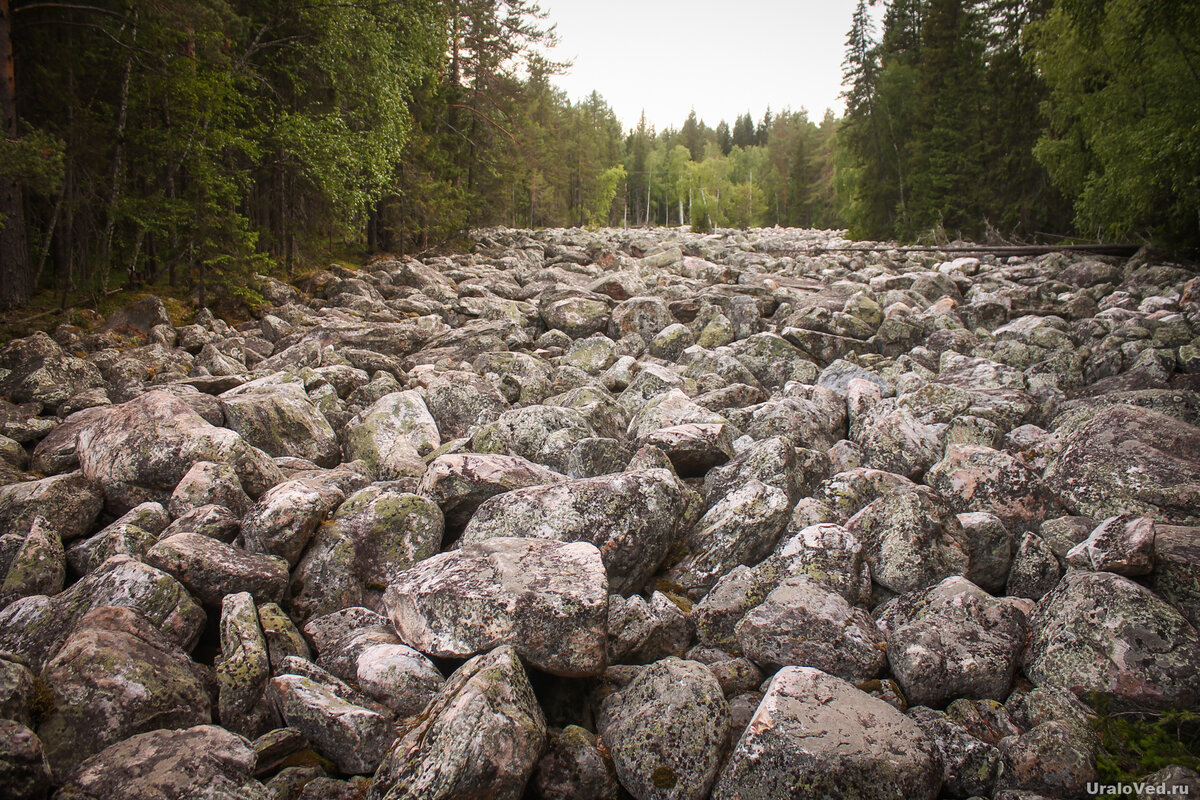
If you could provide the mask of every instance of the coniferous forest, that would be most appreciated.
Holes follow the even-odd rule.
[[[99,0],[77,3],[1,0],[0,305],[22,307],[40,289],[66,294],[169,283],[198,296],[253,294],[245,278],[257,271],[288,271],[349,247],[362,252],[412,253],[445,245],[473,226],[691,225],[694,230],[778,225],[848,228],[852,237],[903,240],[1075,238],[1194,245],[1200,238],[1200,5],[1196,0],[890,0],[879,15],[863,0],[846,35],[844,117],[781,107],[714,123],[691,116],[666,130],[617,117],[598,91],[579,101],[566,97],[553,80],[570,66],[552,61],[553,21],[530,0],[376,0],[289,2],[274,0]],[[699,79],[679,91],[704,91]]]

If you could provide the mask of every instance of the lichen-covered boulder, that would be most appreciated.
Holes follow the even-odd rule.
[[[343,772],[349,774],[370,774],[377,768],[395,739],[395,733],[385,717],[369,709],[353,704],[309,677],[289,673],[276,676],[269,681],[269,695],[287,725],[300,730],[319,752],[330,760]]]
[[[92,609],[108,606],[132,607],[147,617],[159,632],[184,649],[189,651],[198,639],[206,618],[204,612],[181,583],[166,573],[126,556],[114,556],[67,589],[53,597],[37,595],[15,601],[0,611],[0,649],[20,656],[36,671],[40,671],[48,660],[58,651],[78,620]]]
[[[215,665],[218,688],[218,719],[224,728],[249,737],[257,736],[274,727],[277,719],[265,695],[267,681],[272,675],[267,643],[260,625],[258,611],[250,593],[227,594],[222,603],[220,626],[220,654]]]
[[[995,779],[1000,757],[1000,753],[996,746],[978,738],[945,712],[918,706],[908,710],[908,716],[920,726],[935,745],[943,764],[943,793],[953,797],[989,796]]]
[[[182,800],[194,796],[197,787],[203,787],[208,796],[252,800],[267,800],[270,796],[263,785],[253,778],[256,756],[253,746],[244,738],[214,725],[200,725],[177,730],[157,730],[137,735],[112,745],[86,760],[67,779],[58,796],[94,800],[118,800],[135,797],[151,800]]]
[[[712,794],[713,800],[816,800],[827,797],[857,797],[866,800],[934,800],[942,785],[942,764],[934,745],[919,725],[885,702],[861,691],[845,681],[809,667],[787,667],[776,674],[720,775]]]
[[[893,673],[911,704],[939,707],[957,698],[1002,700],[1008,696],[1025,640],[1027,619],[1017,603],[1007,598],[994,598],[965,578],[951,576],[930,589],[904,595],[888,606],[879,623],[887,630],[887,658]]]
[[[569,725],[561,729],[550,729],[546,753],[538,763],[532,779],[532,785],[537,796],[546,800],[619,800],[621,792],[610,755],[600,747],[600,742],[595,734],[577,725]]]
[[[636,797],[696,800],[706,797],[718,770],[730,723],[728,704],[714,675],[701,663],[670,657],[642,669],[628,685],[611,694],[604,700],[598,731],[611,754],[621,785]]]
[[[411,397],[403,392],[396,392],[385,396],[350,420],[343,431],[343,455],[347,461],[360,460],[381,480],[392,480],[407,477],[420,477],[425,468],[421,455],[409,435],[414,429],[411,416]],[[429,434],[417,426],[417,439],[425,441]]]
[[[677,473],[682,477],[702,477],[713,467],[727,462],[734,454],[733,441],[729,426],[722,423],[688,423],[655,430],[637,440],[635,446],[653,445],[666,453]]]
[[[997,516],[1013,532],[1035,531],[1043,520],[1062,514],[1052,494],[1038,475],[1008,453],[977,445],[952,444],[947,449],[943,459],[931,467],[923,480],[935,489],[956,512],[989,512]]]
[[[846,524],[846,529],[861,542],[875,582],[897,593],[901,593],[929,586],[948,576],[965,574],[969,568],[969,545],[964,532],[954,513],[936,493],[924,486],[904,491],[899,491],[876,499],[852,517]]]
[[[163,727],[188,727],[210,722],[212,713],[204,673],[177,644],[162,634],[150,619],[129,607],[100,607],[85,614],[40,677],[53,697],[53,710],[36,729],[45,747],[47,759],[55,775],[67,775],[87,757],[132,735]]]
[[[178,533],[160,540],[146,551],[144,559],[147,563],[175,577],[205,604],[212,606],[219,605],[225,596],[246,591],[260,602],[280,602],[284,596],[288,582],[288,566],[286,560],[277,556],[251,552],[197,533]]]
[[[45,758],[43,746],[37,735],[22,722],[6,718],[0,718],[0,786],[4,787],[4,797],[14,800],[45,800],[51,787],[51,774]]]
[[[1200,529],[1180,526],[1156,526],[1155,547],[1155,569],[1147,579],[1147,585],[1181,612],[1192,624],[1200,629]]]
[[[429,380],[426,386],[425,398],[427,409],[436,421],[440,435],[443,441],[467,435],[472,427],[494,421],[509,408],[508,402],[490,382],[475,373],[455,370],[439,373]]]
[[[202,461],[194,463],[176,486],[167,505],[171,517],[178,518],[194,509],[207,505],[216,505],[227,509],[240,519],[253,503],[242,487],[232,467],[224,463]]]
[[[1046,469],[1046,481],[1070,512],[1100,519],[1126,513],[1136,513],[1162,522],[1189,525],[1200,524],[1200,434],[1200,428],[1151,409],[1119,404],[1101,408],[1065,436],[1061,452]]]
[[[367,794],[368,800],[441,800],[485,796],[501,800],[518,800],[521,796],[546,744],[546,722],[515,649],[503,645],[462,665],[386,755]]]
[[[105,387],[103,376],[95,366],[86,360],[68,354],[44,332],[37,332],[28,337],[11,341],[0,352],[0,367],[6,372],[0,380],[0,393],[18,403],[36,401],[54,407],[85,390]]]
[[[401,640],[425,654],[461,658],[488,651],[500,645],[511,645],[532,665],[553,673],[570,676],[598,675],[605,667],[605,640],[608,605],[608,585],[599,551],[588,542],[562,543],[538,539],[499,537],[465,545],[460,549],[433,556],[394,576],[384,596],[389,616]]]
[[[185,402],[173,394],[155,390],[142,395],[126,403],[108,408],[91,418],[77,433],[77,456],[84,475],[102,486],[109,511],[121,513],[145,501],[168,502],[171,493],[193,464],[199,461],[225,462],[233,466],[243,487],[251,497],[256,497],[283,480],[283,475],[271,459],[232,431],[209,424]]]
[[[336,435],[329,422],[313,403],[300,383],[283,382],[251,388],[239,387],[221,394],[220,399],[227,427],[237,432],[250,444],[275,457],[286,456],[305,458],[323,467],[333,467],[339,463],[341,454]]]
[[[1200,674],[1194,667],[1200,660],[1200,633],[1179,612],[1146,588],[1114,573],[1072,570],[1039,602],[1031,618],[1029,642],[1024,655],[1025,673],[1036,685],[1069,689],[1082,699],[1105,698],[1114,712],[1130,710],[1160,710],[1190,707],[1200,696]]]
[[[278,555],[292,565],[296,564],[317,527],[345,498],[345,491],[339,483],[317,477],[299,477],[279,484],[264,494],[243,518],[242,533],[246,548],[252,552]]]
[[[685,613],[676,603],[662,593],[655,591],[648,602],[640,595],[633,595],[627,598],[617,594],[610,595],[608,618],[608,663],[649,663],[671,655],[678,655],[684,652],[692,640],[693,626]]]
[[[1046,541],[1036,534],[1026,533],[1019,544],[1006,581],[1005,593],[1011,596],[1039,600],[1057,585],[1064,571],[1054,551]]]
[[[663,561],[696,496],[667,469],[650,468],[521,489],[498,495],[481,504],[464,531],[461,541],[465,544],[496,537],[526,536],[565,542],[588,541],[600,549],[613,591],[627,594],[641,589]]]
[[[471,450],[488,453],[506,453],[539,463],[559,472],[565,471],[567,455],[572,445],[580,440],[595,437],[595,431],[582,412],[575,409],[548,405],[532,405],[505,411],[494,421],[478,428],[471,440]]]
[[[706,512],[683,542],[684,556],[668,570],[667,578],[680,586],[691,596],[701,598],[727,571],[740,564],[753,565],[767,556],[774,548],[789,517],[790,509],[787,495],[779,489],[752,479],[739,489],[732,491]]]
[[[968,543],[968,557],[969,567],[965,577],[988,592],[994,594],[1003,593],[1009,574],[1016,546],[1014,535],[998,516],[987,512],[967,512],[957,514],[957,518],[962,527]]]
[[[445,680],[430,660],[417,651],[403,644],[391,629],[379,625],[355,629],[321,651],[318,663],[338,677],[355,685],[366,695],[400,715],[407,717],[419,713],[442,687]]]
[[[1066,562],[1074,567],[1099,571],[1108,571],[1128,576],[1146,575],[1153,570],[1156,527],[1154,519],[1130,514],[1108,518],[1100,523],[1085,540],[1067,552]]]
[[[516,489],[566,481],[565,476],[522,457],[504,454],[459,453],[440,456],[431,462],[422,476],[418,492],[434,501],[442,510],[447,528],[460,533],[481,503],[498,494]]]
[[[777,669],[784,666],[809,666],[856,683],[877,677],[885,665],[884,638],[866,611],[852,606],[840,595],[804,575],[795,575],[787,578],[771,591],[762,602],[747,613],[735,627],[735,635],[743,655],[766,669]]]
[[[753,479],[782,490],[790,500],[794,500],[802,488],[811,481],[814,476],[808,475],[797,458],[796,449],[790,442],[780,436],[756,442],[730,459],[728,463],[711,468],[704,476],[704,496],[710,506],[731,492]]]
[[[32,595],[54,595],[63,589],[66,572],[66,558],[61,538],[49,525],[44,518],[35,517],[28,532],[20,546],[6,565],[0,563],[0,572],[4,572],[4,578],[0,582],[0,607],[14,599]]]
[[[64,542],[69,542],[88,534],[103,508],[104,498],[99,486],[79,471],[35,480],[0,486],[0,529],[7,533],[25,533],[29,531],[35,518],[42,517],[49,529],[54,531]]]

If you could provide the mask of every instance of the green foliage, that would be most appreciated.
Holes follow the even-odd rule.
[[[1200,715],[1192,711],[1175,710],[1148,717],[1133,717],[1101,713],[1092,723],[1100,738],[1100,746],[1097,756],[1097,766],[1101,782],[1110,784],[1135,782],[1167,766],[1178,765],[1200,771]]]
[[[64,157],[65,143],[58,137],[41,130],[32,129],[18,139],[0,138],[0,178],[11,178],[28,190],[43,195],[51,195],[61,190],[64,172]]]
[[[1049,170],[1056,185],[1075,199],[1076,224],[1082,231],[1117,238],[1149,236],[1175,243],[1200,243],[1200,92],[1200,4],[1194,2],[1164,3],[1153,0],[1097,0],[1093,2],[1061,2],[1031,32],[1034,60],[1051,90],[1046,109],[1051,123],[1035,148],[1036,156]]]

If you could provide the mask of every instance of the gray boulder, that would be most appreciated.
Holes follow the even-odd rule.
[[[641,589],[663,561],[673,540],[686,520],[695,497],[670,471],[663,469],[644,469],[515,490],[494,497],[481,504],[464,531],[461,541],[466,544],[500,536],[526,536],[565,542],[588,541],[600,549],[613,591],[627,594]]]
[[[193,594],[204,603],[211,606],[220,604],[224,596],[245,591],[261,602],[278,602],[283,599],[288,583],[288,566],[286,560],[277,556],[254,553],[197,533],[179,533],[160,540],[146,551],[144,559],[147,563],[175,577]]]
[[[963,577],[949,577],[930,589],[901,596],[881,614],[880,625],[887,630],[887,658],[892,672],[912,705],[940,707],[957,698],[1003,700],[1007,697],[1014,678],[1026,635],[1027,619],[1019,604],[1008,598],[994,598]]]
[[[394,576],[384,596],[388,614],[401,640],[425,654],[461,658],[485,652],[500,645],[512,645],[531,665],[556,674],[576,676],[596,675],[604,670],[609,588],[598,549],[585,542],[566,544],[537,539],[499,537],[465,545],[458,550],[436,555]]]
[[[176,730],[157,730],[133,736],[110,746],[84,761],[67,779],[58,796],[78,798],[82,800],[120,800],[133,797],[161,800],[185,800],[196,796],[197,787],[202,787],[207,796],[243,800],[268,800],[271,796],[263,785],[252,777],[256,761],[256,751],[246,739],[214,725],[200,725]]]
[[[1064,436],[1061,454],[1050,463],[1045,476],[1048,484],[1058,495],[1062,505],[1072,512],[1100,519],[1127,513],[1144,515],[1161,522],[1189,525],[1200,524],[1200,488],[1196,477],[1200,472],[1200,429],[1168,415],[1149,409],[1125,405],[1113,405],[1099,410]]]
[[[371,774],[379,765],[395,739],[395,734],[385,718],[375,712],[349,702],[310,678],[293,674],[283,674],[270,679],[268,692],[280,714],[288,725],[301,731],[317,750],[332,761],[343,772],[349,774]]]
[[[51,784],[51,776],[40,738],[22,722],[0,717],[0,786],[4,787],[5,797],[14,800],[43,800],[47,797]]]
[[[468,661],[454,673],[437,696],[393,746],[378,769],[367,796],[368,800],[441,800],[485,796],[499,800],[517,800],[522,797],[526,785],[547,743],[545,719],[514,648],[503,646]]]
[[[719,769],[730,723],[729,706],[714,675],[701,663],[670,657],[642,669],[634,680],[605,699],[598,731],[611,754],[621,785],[637,798],[679,798],[683,800],[701,800],[706,797]]]
[[[740,488],[731,492],[709,509],[683,540],[684,556],[668,570],[667,577],[691,596],[698,598],[704,594],[728,571],[739,564],[753,565],[767,556],[774,548],[789,517],[790,509],[787,495],[779,489],[752,479]]]
[[[1029,642],[1024,655],[1024,671],[1036,685],[1069,689],[1082,699],[1105,698],[1113,712],[1190,707],[1200,695],[1200,675],[1194,667],[1200,660],[1200,632],[1175,609],[1146,588],[1114,573],[1074,570],[1067,573],[1055,589],[1040,600],[1031,618]]]
[[[861,542],[875,582],[894,592],[900,593],[929,586],[948,576],[965,574],[969,568],[969,545],[962,527],[953,512],[937,494],[924,486],[883,496],[870,503],[846,523],[846,529]]]
[[[440,456],[432,461],[422,476],[418,492],[434,501],[442,509],[447,529],[461,531],[480,504],[493,496],[516,489],[562,482],[566,477],[528,459],[505,454],[460,453]]]
[[[942,785],[942,765],[935,746],[919,725],[886,703],[863,692],[843,680],[809,667],[787,667],[776,674],[720,775],[712,794],[713,800],[815,800],[826,797],[856,797],[868,800],[934,800]]]
[[[1011,531],[1018,532],[1036,530],[1044,519],[1060,516],[1061,509],[1039,476],[1008,453],[977,445],[952,444],[947,449],[944,458],[932,467],[924,478],[925,482],[939,492],[956,512],[988,512],[997,516]]]
[[[855,683],[861,683],[878,676],[885,666],[884,639],[867,611],[851,606],[843,597],[804,575],[795,575],[787,578],[769,593],[763,602],[749,611],[735,627],[737,642],[745,656],[765,669],[772,670],[785,666],[811,666]]]
[[[37,595],[15,601],[0,611],[0,649],[18,655],[38,673],[71,633],[77,621],[91,610],[107,606],[131,607],[142,613],[161,634],[185,650],[190,650],[195,644],[205,623],[205,613],[182,585],[169,574],[125,556],[116,556],[109,559],[72,586],[51,598]]]
[[[89,534],[102,509],[104,498],[99,486],[80,472],[72,472],[67,474],[0,486],[0,529],[7,533],[24,533],[29,532],[36,517],[42,517],[48,529],[52,530],[66,543]]]
[[[88,757],[132,735],[164,727],[188,727],[210,722],[212,712],[204,673],[178,645],[158,630],[153,621],[130,607],[99,607],[82,616],[65,642],[40,676],[53,697],[53,711],[37,726],[51,769],[56,775],[67,775]]]
[[[227,427],[241,435],[245,441],[272,456],[290,456],[304,458],[324,467],[333,467],[339,463],[341,454],[336,435],[329,422],[313,404],[301,384],[283,382],[249,389],[243,385],[219,396]]]
[[[120,514],[145,501],[168,502],[171,493],[193,464],[199,461],[225,462],[232,465],[243,487],[251,497],[257,497],[282,480],[282,473],[266,454],[250,445],[232,430],[211,426],[182,399],[162,391],[152,391],[124,404],[105,408],[78,431],[77,455],[84,475],[102,486],[109,510]]]

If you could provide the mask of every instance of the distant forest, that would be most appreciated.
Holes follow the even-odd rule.
[[[253,272],[310,263],[349,243],[369,251],[412,252],[447,244],[472,226],[689,225],[696,229],[782,225],[848,228],[854,237],[903,240],[1008,239],[1065,236],[1196,245],[1200,235],[1200,0],[895,0],[884,4],[880,31],[862,0],[846,37],[844,118],[783,108],[710,124],[692,114],[676,128],[655,131],[643,118],[626,130],[598,92],[576,103],[554,87],[553,22],[529,0],[0,0],[0,306],[22,306],[40,287],[73,292],[168,282],[200,292],[253,293],[245,278]],[[696,58],[677,90],[702,94],[710,65]]]

